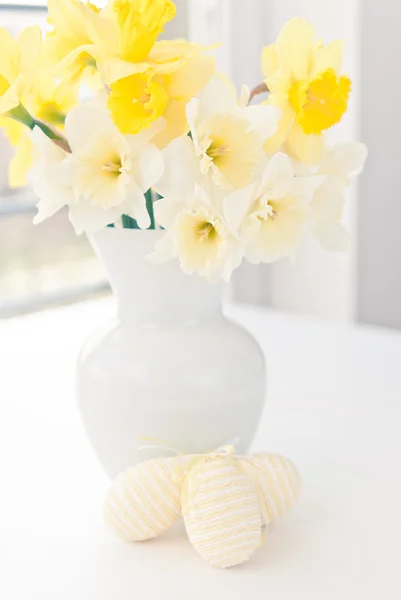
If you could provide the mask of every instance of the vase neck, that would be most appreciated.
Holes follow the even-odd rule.
[[[218,316],[221,312],[222,300],[226,286],[222,283],[211,284],[198,276],[188,276],[182,272],[177,261],[170,261],[161,265],[154,265],[143,259],[153,251],[155,244],[163,235],[163,231],[142,231],[138,230],[107,228],[97,233],[91,240],[96,252],[105,266],[113,290],[117,297],[120,319],[125,322],[135,322],[142,325],[167,325],[178,324],[187,325]]]

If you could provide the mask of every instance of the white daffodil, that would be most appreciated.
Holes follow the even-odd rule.
[[[281,113],[278,108],[271,106],[245,106],[244,95],[239,103],[232,85],[220,76],[214,75],[207,86],[188,104],[187,115],[196,151],[200,164],[201,173],[210,177],[215,184],[227,190],[240,189],[250,184],[263,166],[265,155],[263,149],[263,143],[274,134],[277,128]]]
[[[118,131],[106,110],[94,104],[78,106],[69,113],[65,125],[65,133],[71,149],[70,155],[59,148],[39,132],[35,133],[35,140],[41,141],[38,146],[39,160],[34,167],[32,175],[36,192],[41,199],[38,206],[39,211],[35,223],[43,220],[65,205],[69,205],[69,217],[77,234],[84,232],[91,233],[117,221],[124,213],[136,219],[140,227],[147,228],[150,224],[150,218],[146,208],[145,192],[160,178],[164,168],[163,157],[160,150],[149,141],[160,129],[160,124],[137,135],[125,136]],[[63,193],[58,192],[61,185]]]
[[[346,201],[346,194],[351,178],[358,175],[362,172],[367,156],[367,149],[365,145],[360,143],[344,143],[325,147],[318,173],[325,176],[325,180],[317,190],[309,207],[311,230],[323,247],[333,251],[347,251],[350,247],[350,236],[341,222]]]
[[[91,232],[116,221],[123,214],[127,214],[136,220],[142,229],[150,226],[150,218],[146,208],[145,192],[159,179],[163,172],[163,158],[159,149],[149,141],[160,129],[160,123],[136,135],[123,136],[114,124],[108,112],[95,106],[82,105],[70,112],[66,119],[65,130],[72,153],[70,158],[73,187],[79,195],[80,201],[70,209],[70,217],[77,232]]]
[[[224,200],[223,215],[232,233],[237,234],[247,243],[246,256],[249,261],[255,263],[275,261],[280,258],[291,255],[297,250],[303,238],[308,219],[308,207],[312,200],[317,189],[325,179],[321,176],[301,177],[295,177],[289,156],[278,153],[269,162],[264,172],[260,182],[250,185],[246,189],[234,192],[227,196]]]
[[[179,138],[171,143],[165,153],[166,168],[163,176],[156,187],[165,197],[154,204],[156,222],[166,230],[164,237],[156,245],[154,253],[148,257],[151,262],[162,263],[170,259],[178,258],[183,271],[188,274],[196,272],[213,282],[222,278],[228,281],[233,271],[241,263],[244,253],[244,243],[231,233],[224,220],[221,211],[226,193],[211,182],[204,181],[205,187],[199,186],[199,165],[190,138]],[[187,152],[183,151],[182,156],[186,158],[184,163],[176,160],[175,149],[183,146],[187,146]]]
[[[36,158],[35,164],[30,173],[29,178],[35,193],[41,199],[37,205],[38,212],[34,219],[35,225],[52,216],[62,208],[67,205],[71,206],[77,202],[78,198],[72,186],[70,167],[68,160],[68,153],[58,146],[45,135],[41,129],[36,126],[31,135],[37,157]]]

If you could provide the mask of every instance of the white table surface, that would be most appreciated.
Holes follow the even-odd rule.
[[[266,353],[270,373],[267,409],[254,448],[284,453],[293,458],[303,473],[305,488],[300,504],[287,518],[272,527],[264,546],[247,565],[226,571],[217,571],[198,558],[180,527],[156,541],[130,546],[111,536],[102,523],[101,510],[108,483],[89,446],[78,417],[74,395],[74,360],[86,335],[115,311],[110,299],[7,321],[0,324],[0,362],[1,384],[0,419],[0,598],[6,600],[267,600],[393,600],[401,599],[401,334],[365,328],[351,328],[247,308],[231,308],[228,312],[257,336]]]

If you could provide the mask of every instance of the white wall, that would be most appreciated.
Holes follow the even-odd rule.
[[[363,136],[369,147],[369,157],[367,166],[361,182],[358,247],[358,320],[365,322],[392,327],[401,328],[401,122],[400,117],[401,95],[401,0],[381,0],[380,4],[373,0],[363,0],[362,27],[362,48],[363,56],[362,81],[363,88],[362,119]]]

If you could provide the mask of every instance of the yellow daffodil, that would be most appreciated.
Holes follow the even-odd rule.
[[[166,128],[157,137],[155,141],[159,147],[164,147],[174,138],[185,134],[189,130],[186,114],[186,109],[189,102],[208,82],[214,70],[214,58],[201,54],[202,48],[197,46],[195,55],[193,45],[188,45],[191,54],[181,67],[169,73],[158,73],[154,71],[138,74],[119,80],[111,85],[108,106],[114,121],[123,134],[136,133],[148,127],[162,115],[166,120]]]
[[[269,103],[281,107],[282,117],[277,134],[266,143],[266,152],[273,153],[285,144],[288,152],[298,159],[310,165],[318,163],[322,150],[322,133],[339,122],[346,111],[352,82],[347,77],[340,74],[343,50],[343,44],[339,40],[326,46],[314,40],[315,28],[304,19],[292,19],[285,26],[279,35],[276,44],[265,48],[262,57],[262,67],[270,94]]]
[[[68,80],[73,84],[85,80],[94,85],[99,87],[99,79],[95,60],[92,55],[84,51],[76,51],[82,47],[98,43],[101,39],[100,29],[102,34],[107,31],[106,22],[101,16],[98,8],[92,3],[84,3],[78,0],[48,0],[49,22],[53,28],[46,37],[44,51],[44,61],[48,63],[49,69],[57,67],[61,64],[61,74],[64,80]],[[72,57],[66,61],[65,57]]]
[[[200,46],[180,40],[172,41],[156,41],[164,26],[175,14],[175,6],[171,0],[111,0],[105,8],[96,14],[76,0],[62,0],[62,6],[73,6],[74,19],[70,19],[71,25],[67,30],[72,32],[75,26],[79,35],[71,34],[70,49],[67,44],[63,45],[64,60],[62,64],[66,69],[75,64],[90,63],[96,65],[103,83],[109,87],[115,82],[133,75],[153,71],[159,74],[169,74],[181,68],[188,60],[199,52]],[[61,25],[55,28],[54,36],[59,37],[58,30],[62,31]],[[55,3],[54,10],[59,11],[58,0],[50,0]],[[66,13],[63,20],[66,21],[68,15]],[[84,14],[82,7],[87,10]],[[74,10],[80,7],[80,11]]]
[[[133,133],[137,133],[148,126],[164,114],[169,99],[165,88],[159,83],[155,79],[152,74],[135,74],[122,79],[112,84],[108,103],[108,107],[116,124],[122,133],[128,134]]]
[[[56,48],[49,53],[64,58],[62,66],[68,70],[77,71],[78,76],[88,65],[98,69],[103,83],[108,85],[122,78],[138,73],[145,72],[150,66],[150,54],[155,43],[165,24],[175,16],[175,6],[171,0],[111,0],[103,10],[96,12],[89,6],[77,0],[50,0],[50,18],[54,26],[53,41]]]
[[[30,92],[35,79],[42,43],[42,35],[39,27],[35,26],[24,28],[16,42],[11,34],[3,28],[0,28],[0,115],[4,115],[19,106],[21,98]]]
[[[47,78],[46,73],[39,72],[33,90],[29,95],[23,98],[24,106],[32,117],[60,130],[64,129],[64,123],[67,113],[78,103],[78,89],[66,84],[59,84]],[[27,184],[27,174],[32,166],[34,157],[33,144],[28,130],[25,125],[9,118],[2,118],[0,122],[0,126],[4,131],[15,151],[9,166],[9,184],[11,188],[21,187]]]
[[[119,28],[119,41],[120,57],[124,60],[135,63],[147,60],[150,52],[167,22],[171,21],[175,16],[176,12],[176,8],[174,4],[171,0],[114,0],[113,4],[113,8],[117,15],[117,19]]]

